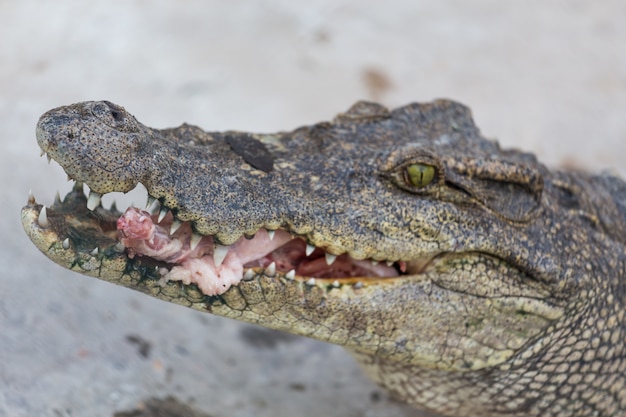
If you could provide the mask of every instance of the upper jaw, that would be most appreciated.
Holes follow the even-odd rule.
[[[407,271],[407,265],[414,271],[420,272],[437,253],[428,253],[415,259],[390,259],[363,243],[355,241],[350,250],[342,246],[345,239],[334,241],[328,237],[328,233],[319,233],[308,225],[296,225],[289,222],[274,220],[255,220],[256,227],[253,231],[231,230],[228,221],[211,219],[210,221],[199,215],[178,207],[171,210],[164,204],[170,197],[152,197],[162,193],[160,184],[145,183],[149,193],[146,209],[154,214],[154,223],[166,222],[166,227],[174,232],[183,223],[188,223],[190,231],[187,246],[195,246],[204,240],[210,243],[216,267],[221,265],[225,253],[230,248],[262,231],[265,235],[274,236],[277,230],[286,232],[306,243],[303,248],[307,256],[321,257],[330,265],[347,257],[364,272],[360,277],[369,278],[394,276]],[[81,178],[85,176],[84,172],[60,157],[55,145],[58,140],[47,138],[51,131],[56,131],[58,135],[65,136],[72,123],[55,121],[56,116],[53,110],[44,115],[39,122],[37,132],[42,155],[59,162],[68,175],[68,180],[77,180],[77,187],[70,193],[72,201],[85,201],[72,207],[75,212],[87,211],[98,214],[106,211],[100,206],[104,194],[91,189],[91,173],[85,183],[90,189],[86,198],[82,192],[82,185],[74,171],[78,170]],[[204,227],[208,220],[211,228],[219,227],[229,229],[227,240],[219,229],[215,234],[206,232]],[[289,278],[295,275],[306,279],[322,277],[295,274],[291,269],[283,270],[278,264],[278,273],[282,273]],[[46,123],[61,124],[62,130],[41,126]],[[60,201],[51,207],[53,212],[62,206],[68,206]],[[351,277],[337,276],[330,282],[335,283],[335,279],[353,281]],[[270,272],[274,269],[270,263],[256,265],[270,268]],[[208,213],[215,217],[216,210],[212,210]],[[70,217],[74,214],[68,210],[64,210]],[[268,212],[268,216],[275,217],[275,213]],[[361,247],[369,247],[366,252]],[[114,213],[119,217],[122,213]]]

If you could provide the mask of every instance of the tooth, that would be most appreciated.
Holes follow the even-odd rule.
[[[93,256],[97,256],[99,252],[99,248],[97,247],[96,247],[89,253]]]
[[[66,180],[69,182],[74,180],[69,176],[69,173],[66,178]]]
[[[275,231],[273,230],[268,230],[267,233],[270,241],[273,240],[275,233]]]
[[[28,205],[32,205],[36,204],[36,201],[33,193],[31,188],[31,190],[29,190],[28,198],[27,203]]]
[[[100,203],[102,195],[96,192],[92,191],[90,191],[87,203],[87,208],[92,211],[96,208],[97,208]]]
[[[359,281],[360,282],[355,283],[353,286],[354,289],[359,289],[363,287],[363,283]]]
[[[294,280],[296,274],[294,269],[291,270],[285,274],[285,278],[289,280]]]
[[[152,196],[148,195],[147,199],[146,208],[145,206],[146,211],[151,211],[149,210],[155,202],[156,200],[156,198]]]
[[[174,219],[171,225],[170,230],[170,234],[173,234],[182,226],[182,222],[176,219]]]
[[[157,223],[161,223],[161,222],[166,215],[168,214],[169,210],[167,207],[163,206],[162,206],[159,212]]]
[[[213,256],[215,267],[219,267],[222,265],[223,261],[227,255],[229,250],[229,247],[220,245],[215,245]]]
[[[59,191],[57,190],[56,194],[55,195],[55,199],[54,204],[57,205],[61,205],[62,203]]]
[[[195,250],[200,242],[202,240],[203,236],[193,232],[190,241],[190,248],[191,250]]]
[[[392,261],[386,261],[386,265],[390,267],[392,266],[394,262]]]
[[[307,243],[305,251],[306,256],[310,256],[314,251],[315,250],[315,246],[311,245]]]
[[[315,278],[311,278],[304,283],[309,286],[314,286],[316,282]]]
[[[125,251],[126,248],[122,242],[118,242],[113,248],[115,251],[120,253]]]
[[[69,238],[66,238],[62,243],[62,245],[63,249],[67,250],[68,248],[69,250],[70,244]]]
[[[46,154],[47,159],[48,163],[49,165],[50,163],[52,158],[51,157],[49,154]]]
[[[47,228],[49,225],[49,223],[47,215],[47,211],[46,206],[43,206],[39,214],[38,221],[39,226],[43,228]]]
[[[340,284],[338,280],[336,280],[332,282],[332,286],[336,288],[340,287]]]
[[[154,214],[160,213],[161,207],[160,203],[157,201],[151,208],[147,208],[146,211],[147,211],[152,215],[156,215]],[[132,206],[135,204],[131,205]]]
[[[46,154],[44,150],[42,148],[40,151],[40,157],[42,157]]]
[[[329,253],[325,253],[325,258],[327,265],[332,265],[336,259],[338,257],[335,255],[333,255]]]
[[[375,260],[371,260],[371,264],[374,266],[378,265],[379,261]]]
[[[244,282],[245,281],[249,281],[253,279],[255,275],[255,273],[252,269],[248,269],[245,273],[243,277]]]
[[[276,271],[276,266],[275,262],[272,262],[265,270],[265,275],[271,277],[275,275]]]
[[[114,202],[112,202],[110,207],[110,211],[116,213],[114,212],[118,212],[117,205],[115,200],[112,201]]]

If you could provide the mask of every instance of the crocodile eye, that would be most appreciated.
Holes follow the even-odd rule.
[[[435,167],[431,165],[424,164],[418,163],[413,164],[409,165],[405,168],[405,179],[408,184],[415,187],[420,188],[425,187],[431,183],[435,177]]]

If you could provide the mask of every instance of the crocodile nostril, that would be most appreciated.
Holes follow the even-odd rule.
[[[115,121],[120,122],[124,120],[124,117],[118,106],[106,100],[102,102],[109,108],[110,112],[110,114]]]
[[[122,115],[119,111],[115,110],[111,110],[111,114],[114,120],[119,122],[123,120],[123,116]]]

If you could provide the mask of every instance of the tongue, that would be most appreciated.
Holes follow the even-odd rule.
[[[170,234],[171,218],[170,214],[160,224],[156,224],[157,216],[130,206],[118,220],[117,225],[121,241],[127,249],[129,257],[144,256],[175,265],[169,270],[163,268],[163,279],[168,280],[180,281],[187,285],[194,284],[206,295],[220,295],[240,281],[243,275],[243,265],[264,257],[293,238],[288,232],[276,231],[272,240],[264,229],[259,230],[253,239],[242,238],[230,246],[225,248],[227,252],[221,264],[216,266],[214,256],[215,246],[212,238],[205,236],[192,250],[191,245],[192,230],[189,223],[184,223],[175,233]]]

